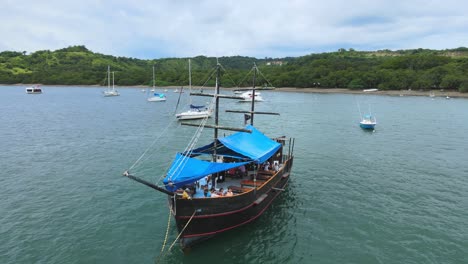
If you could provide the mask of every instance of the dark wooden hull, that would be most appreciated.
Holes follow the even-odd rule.
[[[284,166],[261,186],[256,189],[230,197],[212,198],[201,198],[189,200],[178,199],[176,200],[170,199],[170,204],[175,215],[178,230],[181,232],[180,239],[181,246],[184,248],[190,247],[217,234],[224,232],[249,223],[259,217],[282,192],[288,183],[293,161],[292,157],[284,162]]]

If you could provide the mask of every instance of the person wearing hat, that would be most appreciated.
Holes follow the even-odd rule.
[[[191,199],[190,195],[189,194],[190,190],[191,189],[187,188],[183,191],[182,195],[182,199]]]

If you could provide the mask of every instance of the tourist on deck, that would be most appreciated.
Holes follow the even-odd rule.
[[[264,171],[269,171],[270,164],[269,161],[266,161],[264,164]]]
[[[215,198],[219,197],[219,195],[216,191],[215,188],[211,188],[210,194],[211,192],[211,198]]]
[[[245,165],[242,165],[238,167],[238,168],[240,172],[240,176],[241,178],[245,176],[247,176],[247,174],[246,170]]]
[[[228,191],[227,191],[225,196],[230,197],[228,196],[233,196],[233,193],[231,188],[228,188]]]
[[[205,185],[204,190],[204,197],[208,198],[211,197],[211,194],[209,190],[208,189],[208,185]]]
[[[274,166],[274,170],[277,171],[279,171],[279,162],[278,161],[274,161],[274,165],[272,166]]]
[[[221,187],[218,191],[218,195],[220,196],[224,196],[225,195],[223,187]]]
[[[221,171],[223,172],[219,172],[218,175],[216,182],[219,183],[221,183],[225,181],[225,171]]]
[[[228,170],[227,173],[230,177],[236,176],[235,175],[236,171],[235,168],[232,168]]]
[[[187,188],[183,191],[182,195],[182,199],[191,199],[191,196],[188,194],[191,192],[189,188]]]

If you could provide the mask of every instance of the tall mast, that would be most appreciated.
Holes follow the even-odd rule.
[[[112,82],[112,90],[114,90],[114,72],[112,72],[112,79],[113,77]]]
[[[220,65],[217,58],[216,75],[216,77],[215,94],[214,93],[215,99],[215,126],[217,127],[219,124],[218,111],[219,113],[219,96],[218,98],[219,92],[219,87],[220,69]],[[214,155],[216,155],[216,151],[218,135],[218,130],[216,127],[214,130],[214,146],[215,148]]]
[[[153,74],[153,90],[155,87],[155,71],[154,64],[152,68],[153,72],[152,71]]]
[[[254,70],[252,90],[252,97],[251,108],[251,112],[252,112],[250,116],[250,123],[253,127],[254,117],[255,99],[255,85],[256,81],[257,67],[255,63],[253,68]]]
[[[191,77],[191,61],[189,58],[188,62],[189,70],[189,92],[191,93],[192,88]],[[189,97],[189,107],[191,107],[192,100],[190,94]]]
[[[214,95],[215,97],[215,123],[214,136],[214,140],[213,161],[216,162],[217,160],[217,149],[218,129],[219,121],[218,117],[219,109],[219,96],[218,98],[219,93],[219,89],[220,83],[219,85],[220,73],[220,65],[217,57],[216,79],[215,91]],[[216,178],[218,178],[220,173],[216,173],[216,177],[212,177],[212,186],[216,186]]]
[[[108,89],[110,89],[110,65],[108,65],[108,79],[107,77],[108,81]]]
[[[198,93],[190,93],[191,96],[196,96],[215,97],[215,121],[214,125],[203,124],[203,127],[208,128],[214,128],[214,146],[215,150],[213,153],[213,158],[217,157],[216,156],[216,151],[218,135],[218,129],[242,132],[251,133],[251,130],[243,128],[228,127],[224,126],[219,126],[219,98],[234,99],[243,99],[243,97],[230,95],[226,95],[220,94],[220,75],[221,65],[217,58],[216,73],[216,79],[215,92],[212,94],[200,92]],[[181,125],[184,125],[198,127],[200,126],[200,124],[192,123],[188,123],[182,122]],[[251,111],[232,111],[226,110],[226,112],[247,113],[251,113]],[[270,113],[263,112],[260,114],[268,114]]]
[[[191,61],[189,58],[188,62],[189,68],[189,89],[191,93],[192,84],[191,83]]]

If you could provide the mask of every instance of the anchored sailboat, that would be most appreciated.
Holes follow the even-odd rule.
[[[153,95],[149,96],[147,99],[148,102],[162,102],[166,101],[166,97],[165,94],[159,93],[155,93],[155,70],[153,65],[153,85],[151,90],[149,91],[153,92]]]
[[[203,105],[193,105],[191,99],[190,95],[189,98],[189,105],[190,109],[187,111],[175,115],[178,120],[187,120],[202,119],[211,117],[213,110]],[[192,89],[191,76],[191,62],[189,58],[189,89],[191,94]]]
[[[358,107],[361,119],[359,124],[362,129],[370,130],[374,130],[377,123],[375,116],[372,115],[370,109],[370,105],[369,108],[369,113],[365,115],[363,115],[362,116],[361,111],[358,103]]]
[[[112,89],[110,86],[110,66],[108,66],[108,77],[107,75],[108,83],[108,88],[103,93],[105,97],[118,96],[121,94],[115,89],[114,82],[114,72],[112,72]]]
[[[240,96],[220,94],[219,79],[220,63],[216,68],[216,86],[214,94],[200,93],[191,93],[191,95],[212,97],[215,105],[214,112],[214,125],[206,124],[207,119],[203,119],[201,124],[181,123],[185,125],[199,127],[185,151],[177,153],[163,181],[163,186],[159,186],[132,175],[127,169],[123,175],[166,194],[169,202],[170,212],[175,219],[179,233],[177,238],[183,248],[189,247],[213,236],[252,222],[260,216],[285,189],[289,181],[293,162],[294,139],[285,137],[269,138],[254,126],[254,115],[261,114],[280,115],[276,113],[255,111],[255,101],[251,100],[251,111],[233,110],[227,110],[226,112],[244,114],[245,120],[249,120],[250,124],[242,128],[219,126],[219,101],[224,98],[240,100]],[[200,137],[203,128],[214,128],[213,142],[198,148],[193,147]],[[236,131],[231,135],[219,137],[218,130]],[[256,89],[254,84],[252,91],[255,96]],[[221,189],[229,190],[224,194]]]

